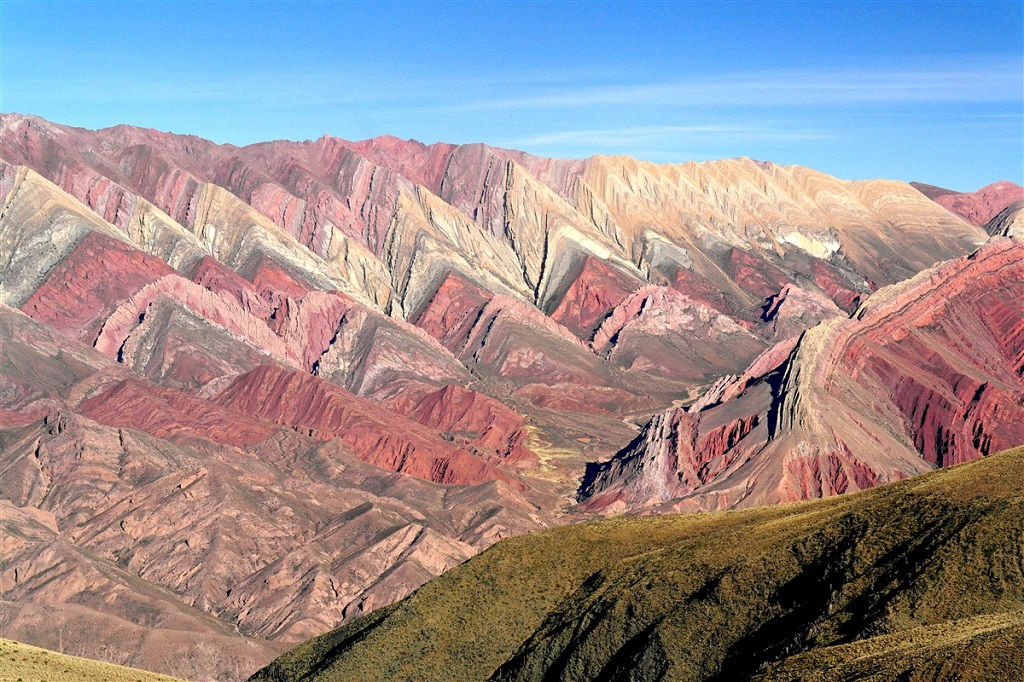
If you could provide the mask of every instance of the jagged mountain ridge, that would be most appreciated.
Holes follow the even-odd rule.
[[[941,466],[968,461],[1024,442],[1024,247],[1018,239],[996,239],[966,258],[950,261],[873,294],[850,319],[832,318],[765,352],[743,374],[724,378],[692,405],[655,416],[636,440],[608,462],[590,465],[578,496],[588,509],[623,510],[654,506],[680,510],[729,508],[799,500],[862,489]]]
[[[174,633],[189,629],[248,635],[237,665],[261,663],[285,641],[301,639],[403,596],[426,580],[499,539],[559,522],[587,461],[606,458],[628,443],[651,414],[692,397],[723,372],[737,372],[766,348],[820,320],[845,316],[873,289],[975,248],[987,236],[899,182],[843,182],[806,169],[740,160],[663,167],[614,157],[562,162],[480,145],[425,145],[393,139],[268,143],[241,148],[126,126],[87,132],[16,114],[0,118],[0,284],[5,330],[19,328],[27,340],[2,366],[3,473],[20,481],[4,498],[49,520],[4,565],[5,576],[18,576],[11,625],[40,638],[39,612],[56,606],[58,620],[105,622],[131,656],[187,649],[195,643]],[[107,574],[113,561],[118,580],[69,580],[67,591],[49,592],[29,578],[68,565],[68,574]],[[73,607],[85,584],[108,598]],[[238,540],[238,519],[246,519],[258,549]],[[167,483],[181,486],[183,501],[165,505]],[[54,543],[72,543],[73,555],[51,553]],[[128,465],[141,475],[117,486]]]
[[[479,145],[425,145],[385,138],[353,143],[326,137],[310,143],[267,143],[241,148],[125,126],[95,132],[63,127],[31,117],[7,115],[0,130],[5,160],[29,165],[127,232],[141,249],[159,256],[192,280],[207,254],[246,276],[287,265],[315,288],[339,288],[356,300],[417,322],[426,307],[443,310],[448,301],[436,291],[452,280],[527,304],[500,315],[539,328],[535,306],[591,345],[604,318],[630,314],[631,294],[652,285],[671,288],[694,300],[698,319],[724,313],[759,338],[728,344],[717,330],[692,345],[695,357],[668,365],[664,352],[644,353],[647,343],[665,344],[649,325],[629,323],[627,333],[602,335],[600,353],[619,365],[692,383],[712,380],[723,371],[736,371],[781,334],[775,321],[762,319],[765,300],[791,290],[790,313],[805,325],[836,312],[820,296],[849,311],[873,287],[898,281],[937,261],[966,253],[984,237],[901,184],[881,182],[844,183],[806,169],[740,160],[672,167],[605,157],[567,163]],[[592,362],[575,352],[569,367],[553,373],[586,386],[609,383],[608,373],[579,368]],[[661,395],[686,393],[684,387],[668,385],[655,391]],[[894,227],[901,231],[898,245],[883,235]],[[611,382],[626,390],[636,377]],[[474,352],[469,364],[495,354]],[[690,317],[667,323],[687,327]],[[495,375],[493,359],[483,374]],[[607,342],[622,338],[624,349]]]
[[[957,240],[976,244],[978,235],[900,182],[842,182],[807,169],[756,163],[747,159],[664,167],[611,156],[577,161],[550,160],[480,145],[423,145],[384,137],[355,144],[329,137],[306,143],[274,142],[242,148],[124,126],[94,132],[58,126],[35,118],[6,115],[0,133],[7,162],[31,167],[123,229],[146,218],[154,206],[193,235],[219,259],[235,266],[238,236],[207,234],[210,210],[239,207],[217,191],[222,187],[253,209],[249,220],[267,219],[323,260],[326,271],[381,305],[406,314],[437,286],[440,273],[430,272],[433,252],[444,247],[452,269],[493,291],[521,297],[548,312],[556,308],[573,278],[564,278],[589,254],[643,281],[652,269],[669,281],[683,268],[702,278],[716,277],[703,261],[737,247],[761,257],[842,254],[853,267],[838,263],[822,274],[797,270],[812,289],[832,275],[828,288],[865,292],[865,281],[881,284],[897,281],[950,254]],[[884,240],[868,233],[903,223],[912,211],[915,224],[929,226],[923,234],[903,233],[898,254],[887,250]],[[733,284],[734,297],[770,295],[739,280]],[[175,267],[187,267],[195,252],[178,256]],[[153,234],[170,231],[154,221]],[[869,244],[877,253],[864,255]]]

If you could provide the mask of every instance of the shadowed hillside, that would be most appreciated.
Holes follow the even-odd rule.
[[[860,493],[812,502],[714,514],[614,519],[507,540],[414,593],[404,601],[295,648],[255,676],[254,680],[482,680],[687,680],[1008,679],[1022,668],[1024,577],[1024,447],[966,464]]]

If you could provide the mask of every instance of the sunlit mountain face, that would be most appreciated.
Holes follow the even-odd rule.
[[[389,605],[505,538],[613,514],[728,510],[842,495],[980,458],[1024,442],[1024,248],[1019,240],[1024,189],[1005,181],[970,194],[889,180],[844,181],[812,169],[744,158],[660,165],[617,155],[564,161],[486,145],[422,144],[390,137],[263,143],[242,147],[128,126],[87,131],[16,113],[0,117],[0,470],[2,485],[4,637],[195,679],[246,677],[290,647]],[[524,675],[537,663],[525,653],[501,675]]]

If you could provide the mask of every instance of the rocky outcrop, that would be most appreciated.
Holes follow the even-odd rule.
[[[83,342],[90,344],[95,341],[103,324],[120,304],[141,289],[174,272],[167,264],[122,242],[96,232],[89,232],[75,249],[50,272],[46,280],[20,308],[30,316]]]
[[[448,273],[424,307],[412,320],[418,326],[437,339],[447,348],[453,352],[459,352],[468,346],[473,327],[492,296],[489,292],[454,273]]]
[[[403,596],[433,576],[497,540],[547,524],[547,516],[502,482],[447,488],[368,465],[353,457],[341,439],[316,440],[194,395],[155,386],[134,377],[126,367],[11,308],[0,308],[0,336],[5,342],[0,364],[0,427],[4,557],[0,567],[5,633],[51,645],[63,642],[81,655],[137,657],[156,669],[203,679],[242,678],[284,648],[280,642],[303,639]],[[355,416],[390,433],[400,419],[371,403]],[[82,636],[89,629],[102,633],[102,640]],[[495,435],[510,422],[495,419]],[[216,641],[218,657],[203,648]],[[454,445],[432,436],[443,449]]]
[[[517,485],[510,476],[468,452],[457,448],[417,423],[399,417],[322,379],[299,372],[260,367],[236,379],[215,400],[220,405],[276,423],[318,440],[339,439],[363,460],[389,470],[407,473],[440,483],[455,484],[479,483],[490,480],[502,480]]]
[[[1024,200],[1013,202],[993,217],[985,226],[988,233],[993,236],[1012,237],[1024,240]]]
[[[537,462],[537,455],[524,446],[526,421],[524,417],[499,401],[476,392],[451,385],[418,397],[402,394],[391,402],[390,406],[415,421],[439,432],[445,437],[494,463],[507,463],[528,464]]]
[[[613,309],[620,305],[629,294],[645,285],[645,281],[634,275],[627,274],[592,256],[584,257],[579,266],[579,274],[572,279],[567,290],[551,314],[551,318],[564,325],[585,341],[590,341],[601,323]]]
[[[771,337],[777,339],[792,337],[822,321],[834,317],[843,315],[843,311],[830,299],[818,294],[804,290],[789,283],[776,294],[767,298],[762,315],[762,320],[769,325]]]
[[[291,349],[263,323],[234,306],[226,305],[224,299],[174,273],[141,288],[114,310],[106,319],[95,338],[94,346],[100,351],[113,356],[120,354],[124,358],[127,351],[125,346],[136,328],[144,322],[154,304],[160,300],[170,300],[191,311],[198,317],[226,330],[239,339],[283,363],[290,364],[297,363],[295,352]]]
[[[0,359],[0,499],[19,509],[19,528],[43,523],[0,569],[32,577],[14,592],[23,625],[51,606],[59,622],[128,622],[125,648],[168,636],[179,654],[197,641],[168,635],[171,630],[284,639],[306,637],[394,600],[498,539],[551,523],[569,505],[585,463],[628,451],[589,479],[590,506],[709,508],[842,492],[978,454],[1012,434],[1014,378],[995,371],[1015,342],[1014,290],[993,274],[990,299],[968,289],[949,309],[946,339],[915,331],[909,359],[882,337],[806,332],[795,351],[795,335],[817,322],[838,334],[869,293],[976,247],[986,235],[900,182],[844,182],[807,169],[741,160],[659,166],[621,158],[557,160],[481,145],[423,144],[389,138],[264,143],[241,148],[126,125],[92,132],[13,114],[0,116],[0,298],[4,346]],[[855,435],[856,424],[875,425],[878,410],[904,425],[872,441]],[[870,360],[832,362],[824,391],[814,369],[833,346]],[[694,407],[664,414],[638,435],[649,416],[699,397]],[[1012,234],[1015,217],[1003,216],[993,231]],[[218,676],[224,668],[207,661],[197,677]],[[995,319],[1005,344],[982,334]],[[977,306],[993,313],[987,323],[971,317]],[[783,432],[806,434],[784,447]]]
[[[578,495],[585,508],[617,511],[662,505],[680,509],[716,509],[827,496],[895,480],[935,467],[963,463],[1024,442],[1024,305],[1024,246],[1014,239],[998,239],[969,256],[931,269],[903,284],[885,288],[868,299],[851,319],[834,318],[805,332],[795,347],[787,343],[767,351],[740,377],[721,380],[696,404],[654,417],[634,443],[610,461],[590,466]]]
[[[254,284],[220,263],[214,258],[206,256],[197,265],[191,276],[191,280],[212,292],[229,298],[238,304],[244,311],[261,319],[268,320],[276,310],[273,302],[264,297]]]
[[[595,350],[623,367],[688,381],[700,381],[716,377],[764,349],[764,344],[748,329],[733,319],[668,287],[647,286],[633,293],[609,313],[594,334],[592,345]]]

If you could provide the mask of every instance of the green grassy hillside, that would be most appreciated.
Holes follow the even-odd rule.
[[[705,680],[1014,679],[1024,664],[1024,447],[971,463],[858,494],[805,503],[716,514],[613,519],[509,539],[425,586],[404,601],[292,649],[254,677],[259,680]]]
[[[61,681],[90,682],[172,682],[179,679],[150,672],[63,654],[6,639],[0,639],[0,682],[57,682]]]

